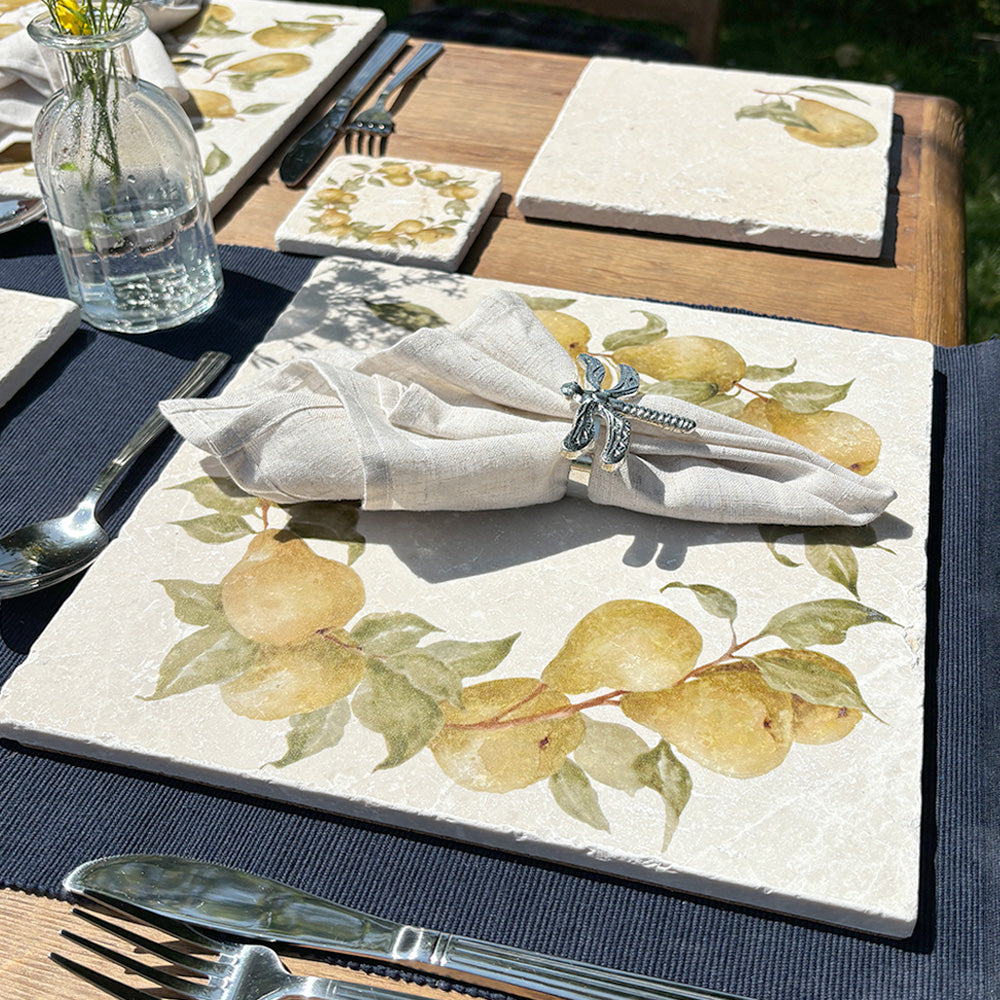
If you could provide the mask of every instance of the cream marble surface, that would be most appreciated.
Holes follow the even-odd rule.
[[[0,288],[0,407],[8,402],[14,395],[75,331],[79,325],[80,308],[68,300]]]
[[[890,88],[866,84],[600,57],[589,62],[523,180],[515,200],[526,216],[800,250],[872,257],[879,255],[885,227],[894,94]],[[801,119],[812,120],[814,130],[803,126]]]
[[[387,157],[375,158],[347,155],[334,159],[312,184],[276,232],[278,250],[319,256],[340,255],[456,271],[500,194],[501,174],[450,164],[438,164]]]
[[[183,445],[118,537],[88,572],[0,694],[0,734],[15,740],[444,836],[757,907],[888,935],[906,936],[916,919],[919,877],[932,347],[920,342],[722,312],[519,286],[552,329],[571,332],[598,354],[621,339],[694,337],[726,342],[748,365],[721,404],[731,408],[757,398],[826,402],[820,411],[867,424],[882,442],[876,472],[900,493],[870,537],[808,538],[800,531],[765,540],[756,527],[674,522],[568,499],[535,508],[470,514],[362,512],[353,528],[349,508],[325,508],[322,530],[300,529],[313,554],[351,567],[364,584],[363,606],[331,637],[342,651],[359,645],[370,658],[359,683],[347,652],[335,670],[351,692],[331,705],[309,710],[298,698],[300,673],[277,675],[270,694],[290,699],[271,720],[246,715],[249,659],[262,654],[220,617],[221,584],[265,527],[254,502],[206,487],[201,453]],[[522,677],[534,689],[576,624],[613,600],[654,605],[684,619],[671,630],[700,636],[699,668],[738,655],[765,656],[789,644],[835,660],[850,671],[869,710],[843,739],[823,745],[791,744],[779,765],[755,777],[738,778],[697,760],[621,710],[621,692],[605,689],[570,695],[565,718],[586,718],[587,747],[564,726],[503,749],[490,766],[522,778],[531,760],[559,758],[557,775],[504,791],[474,790],[481,763],[470,757],[466,773],[446,771],[438,707],[462,689],[464,703]],[[415,323],[464,319],[497,282],[379,263],[331,259],[321,263],[237,377],[244,384],[280,362],[325,348],[349,358],[395,342]],[[794,635],[779,623],[803,603],[812,609]],[[817,601],[844,627],[821,629]],[[377,640],[378,624],[395,623],[394,644]],[[268,528],[280,527],[288,513],[269,509]],[[489,724],[498,733],[512,716],[501,711]],[[456,649],[473,657],[459,668]]]

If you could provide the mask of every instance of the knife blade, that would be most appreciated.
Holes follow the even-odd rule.
[[[129,855],[92,860],[73,870],[64,880],[64,889],[113,907],[117,902],[199,926],[259,941],[288,944],[368,958],[445,975],[461,981],[547,994],[569,1000],[746,1000],[732,995],[582,963],[395,922],[356,911],[273,880],[220,865],[164,855]]]
[[[279,178],[288,186],[294,186],[305,176],[334,139],[354,105],[371,84],[392,61],[409,40],[409,36],[402,32],[390,32],[385,34],[357,72],[351,79],[331,109],[297,141],[281,162],[279,169]]]

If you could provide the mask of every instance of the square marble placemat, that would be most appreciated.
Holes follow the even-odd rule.
[[[885,227],[893,114],[893,91],[883,86],[612,58],[595,58],[587,65],[521,184],[515,201],[525,216],[806,251],[876,258],[880,252]]]
[[[0,289],[0,406],[6,404],[14,395],[69,337],[79,326],[80,308],[69,300],[38,295],[14,290]]]
[[[399,264],[430,267],[448,271],[456,270],[482,227],[501,191],[500,173],[448,164],[346,155],[332,160],[276,231],[276,244],[281,251],[324,256],[341,254],[364,259],[380,259]]]
[[[0,691],[0,734],[20,742],[209,784],[810,919],[904,938],[916,921],[919,881],[933,346],[924,342],[755,316],[492,281],[453,273],[339,258],[323,260],[230,385],[244,387],[279,364],[326,351],[345,364],[395,343],[416,327],[459,323],[499,287],[516,291],[566,349],[616,355],[626,346],[645,379],[663,378],[664,345],[676,348],[672,387],[735,416],[767,420],[892,484],[899,496],[873,526],[855,531],[712,524],[649,516],[572,499],[507,511],[365,511],[350,503],[268,506],[240,493],[199,450],[184,444]],[[676,711],[679,729],[657,713],[659,694],[636,701],[605,673],[610,659],[667,657],[678,642],[715,695]],[[305,641],[256,631],[274,621],[282,593],[301,603],[317,592],[337,593],[338,624]],[[854,688],[853,708],[797,704],[789,693],[833,673]],[[286,523],[295,536],[277,562],[273,538]],[[574,693],[574,676],[590,662],[600,672]]]

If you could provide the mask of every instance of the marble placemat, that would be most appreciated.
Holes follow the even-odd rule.
[[[19,742],[165,774],[875,933],[906,937],[916,921],[919,877],[932,347],[922,342],[681,306],[586,295],[378,263],[323,260],[233,382],[242,385],[280,363],[326,348],[348,359],[393,343],[413,328],[459,322],[498,287],[515,288],[565,348],[631,359],[648,385],[774,428],[893,484],[900,496],[871,529],[830,531],[687,523],[603,508],[576,499],[511,511],[419,514],[359,511],[355,504],[305,504],[282,510],[241,494],[188,445],[181,447],[108,550],[94,564],[0,693],[0,733]],[[338,612],[318,637],[271,631],[283,594],[315,595],[331,584]],[[666,656],[702,680],[682,697],[640,691],[632,670]],[[279,603],[264,611],[252,604],[265,591]],[[274,567],[273,588],[252,566]]]
[[[0,407],[7,403],[15,394],[70,336],[79,326],[80,308],[69,300],[0,288]]]
[[[373,158],[346,155],[333,160],[313,183],[275,233],[278,250],[319,256],[340,255],[456,271],[501,193],[500,173],[450,164],[437,164],[383,157]]]
[[[379,9],[278,0],[240,0],[236,3],[207,3],[199,15],[162,38],[176,66],[181,83],[191,96],[185,108],[195,128],[212,212],[217,213],[373,41],[385,25],[385,14]],[[10,148],[0,162],[0,195],[39,196],[28,149]],[[0,30],[5,24],[0,10]]]
[[[515,201],[528,217],[868,258],[879,256],[885,230],[894,93],[884,86],[613,58],[594,58],[586,67],[525,176]]]

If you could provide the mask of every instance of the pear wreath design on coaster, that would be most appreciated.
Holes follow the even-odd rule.
[[[588,485],[592,463],[591,456],[583,454],[594,442],[602,419],[607,429],[606,438],[600,457],[602,470],[615,471],[627,456],[631,438],[631,427],[627,418],[673,429],[683,433],[690,433],[698,426],[693,419],[643,406],[628,399],[637,396],[641,399],[639,373],[628,364],[619,364],[619,380],[608,389],[602,388],[606,373],[605,365],[592,355],[581,353],[577,358],[584,366],[587,389],[576,382],[566,382],[561,388],[563,395],[579,404],[570,430],[564,439],[562,454],[571,461],[569,487],[581,487],[584,493]]]

